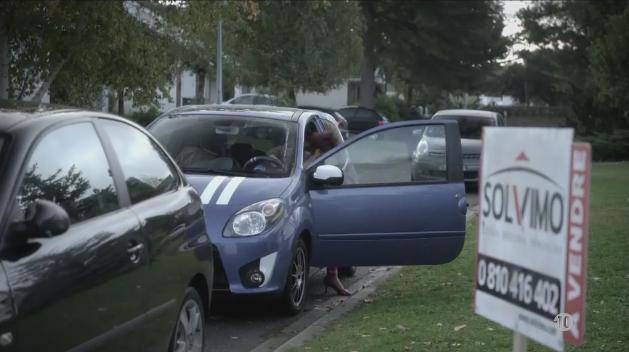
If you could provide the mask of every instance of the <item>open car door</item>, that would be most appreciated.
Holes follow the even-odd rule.
[[[464,242],[467,205],[463,180],[460,136],[456,121],[432,121],[393,123],[369,130],[323,155],[308,168],[309,192],[314,223],[313,250],[311,264],[317,266],[363,266],[440,264],[449,262],[459,255]]]

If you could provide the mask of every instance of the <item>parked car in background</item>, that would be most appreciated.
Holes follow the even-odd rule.
[[[453,120],[458,122],[461,138],[464,176],[465,182],[473,183],[478,182],[480,162],[482,128],[488,126],[505,126],[505,122],[504,117],[499,113],[490,111],[459,109],[452,110],[441,110],[434,114],[432,120]],[[439,149],[436,145],[434,149]]]
[[[350,135],[355,135],[374,127],[389,123],[389,119],[379,112],[373,109],[366,108],[362,107],[350,106],[339,109],[338,112],[344,117],[345,117],[348,123],[348,130]]]
[[[346,119],[336,110],[329,108],[313,106],[298,106],[299,109],[314,110],[324,112],[330,115],[335,119],[337,126],[346,140],[349,137],[348,130],[348,123]]]
[[[264,107],[212,105],[179,108],[157,118],[148,128],[180,165],[188,180],[199,192],[206,211],[207,230],[215,247],[215,290],[227,290],[235,295],[271,294],[276,296],[280,307],[292,314],[302,309],[308,288],[309,266],[354,266],[436,264],[448,262],[458,256],[464,241],[466,204],[460,160],[460,141],[456,124],[450,121],[417,121],[382,126],[344,143],[334,119],[330,115],[310,110]],[[435,182],[413,182],[411,175],[410,145],[416,145],[426,125],[444,130],[444,147],[452,157],[447,159],[446,174]],[[322,155],[315,142],[328,135],[337,146]],[[423,221],[416,221],[419,213]]]
[[[144,129],[124,119],[112,115],[76,110],[57,110],[23,109],[19,111],[0,109],[0,267],[0,338],[3,347],[13,351],[62,351],[71,350],[110,351],[200,351],[203,347],[204,322],[209,309],[212,280],[212,250],[206,230],[200,198],[168,155]]]
[[[283,100],[278,97],[273,95],[261,94],[244,94],[237,97],[235,97],[224,102],[221,104],[254,105],[258,105],[281,106],[285,106],[287,105]]]

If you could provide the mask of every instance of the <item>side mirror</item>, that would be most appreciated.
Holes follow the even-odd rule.
[[[343,184],[344,178],[343,171],[337,167],[332,165],[319,165],[315,170],[312,175],[312,180],[314,184],[321,185],[331,185],[335,186]]]
[[[68,214],[62,207],[55,203],[47,200],[37,199],[28,207],[25,220],[13,223],[11,227],[13,233],[34,238],[41,237],[51,237],[59,235],[67,231],[70,225],[70,219]]]

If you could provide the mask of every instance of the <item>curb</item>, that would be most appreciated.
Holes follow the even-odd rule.
[[[375,291],[377,287],[399,271],[402,267],[382,267],[376,269],[347,289],[355,293],[349,297],[338,297],[325,302],[330,306],[329,311],[315,308],[311,311],[306,313],[298,320],[294,322],[282,330],[279,336],[272,337],[256,347],[250,352],[282,352],[292,348],[301,346],[307,341],[321,334],[329,324],[364,301],[364,299]]]

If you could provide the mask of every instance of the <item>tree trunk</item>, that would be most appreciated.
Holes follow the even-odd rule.
[[[5,23],[4,18],[0,17],[0,99],[8,99],[9,79],[9,51],[8,30]]]
[[[371,108],[375,108],[375,64],[371,50],[366,47],[363,59],[361,66],[361,75],[359,95],[359,105],[364,107]]]
[[[407,85],[406,96],[406,103],[407,105],[411,105],[414,103],[413,100],[413,87],[409,84]]]
[[[51,85],[60,71],[69,59],[65,57],[50,73],[46,79],[39,88],[33,98],[32,101],[37,104],[40,104],[45,94],[48,92]]]
[[[117,94],[118,102],[118,115],[123,116],[124,116],[124,89],[119,89]]]
[[[181,85],[181,73],[179,70],[176,74],[175,83],[175,103],[176,107],[180,107],[182,104]]]
[[[201,70],[197,70],[196,73],[196,77],[195,84],[196,82],[195,91],[195,96],[196,104],[200,104],[204,102],[204,96],[205,76],[205,72]]]

